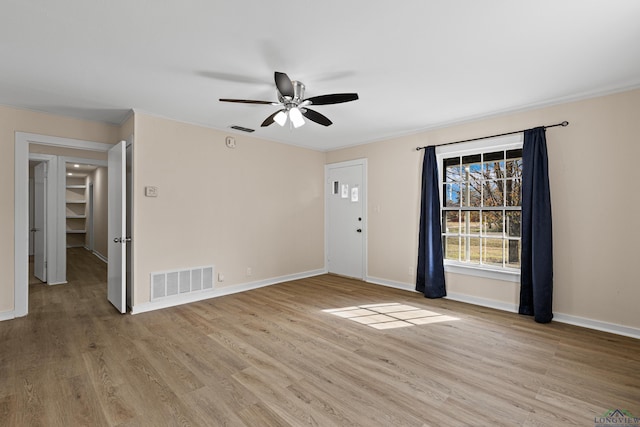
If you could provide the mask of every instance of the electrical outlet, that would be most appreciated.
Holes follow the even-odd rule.
[[[224,275],[222,273],[218,273],[218,282],[224,282]]]
[[[246,276],[248,277],[252,276],[252,269],[251,267],[247,267],[246,272]]]

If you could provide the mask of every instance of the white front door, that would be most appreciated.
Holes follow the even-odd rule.
[[[47,272],[46,263],[47,245],[46,238],[47,232],[46,228],[47,184],[47,162],[41,162],[34,167],[34,225],[32,230],[34,237],[34,276],[43,282],[47,282]]]
[[[108,151],[108,300],[122,313],[126,313],[126,263],[125,265],[128,238],[126,232],[126,142],[122,141]]]
[[[364,279],[365,275],[366,255],[366,202],[366,160],[358,160],[327,165],[326,171],[327,179],[326,197],[327,215],[327,267],[329,272],[353,278]]]

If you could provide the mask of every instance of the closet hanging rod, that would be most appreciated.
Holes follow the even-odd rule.
[[[524,130],[515,131],[499,134],[469,139],[451,142],[435,145],[438,147],[455,144],[474,141],[492,138],[510,135],[520,133],[530,129],[522,129]],[[551,125],[544,126],[545,129],[560,126],[565,127],[569,125],[569,121],[563,121],[563,122]],[[417,151],[427,148],[429,146],[416,147]]]

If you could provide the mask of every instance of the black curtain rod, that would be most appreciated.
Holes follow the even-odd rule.
[[[504,136],[521,133],[528,129],[493,135],[463,140],[445,143],[436,145],[437,147],[455,144],[474,141]],[[556,124],[544,126],[545,129],[560,126],[565,127],[569,125],[569,121],[563,121],[563,122]],[[421,147],[417,147],[416,150],[418,151],[426,148],[429,146],[425,146]]]

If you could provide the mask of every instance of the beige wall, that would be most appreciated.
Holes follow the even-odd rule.
[[[134,306],[150,300],[150,273],[215,264],[217,273],[224,273],[225,281],[215,285],[221,287],[263,280],[324,268],[324,240],[323,196],[324,153],[256,139],[249,136],[235,135],[238,147],[229,150],[223,142],[228,133],[136,113],[134,135],[134,226],[133,230],[134,270]],[[158,198],[144,197],[144,186],[158,186]],[[252,276],[246,277],[247,267],[252,268]]]
[[[0,313],[14,310],[14,176],[15,172],[14,161],[15,132],[24,132],[41,134],[107,143],[112,143],[117,140],[118,128],[113,126],[30,111],[0,106]]]
[[[132,109],[128,117],[119,128],[119,140],[125,140],[134,134],[134,129],[135,123],[133,110]]]
[[[640,192],[635,190],[637,160],[640,156],[640,120],[640,89],[603,97],[501,116],[385,141],[324,153],[263,141],[244,135],[235,135],[238,147],[230,150],[223,145],[227,133],[140,114],[130,117],[122,127],[118,127],[4,107],[0,108],[0,313],[13,310],[14,260],[13,248],[14,132],[19,131],[111,143],[135,133],[134,152],[134,304],[149,302],[149,276],[150,272],[213,264],[226,278],[215,286],[228,286],[324,268],[323,164],[359,158],[368,158],[369,191],[368,198],[368,277],[412,286],[415,279],[419,201],[419,181],[422,153],[414,151],[416,146],[441,143],[569,120],[571,126],[547,130],[554,227],[555,289],[554,312],[636,328],[640,327],[636,306],[640,293],[634,267],[640,231],[633,223],[640,214]],[[514,283],[447,274],[449,292],[510,304],[517,304],[518,285]],[[144,198],[144,186],[154,185],[160,189],[158,198]],[[247,266],[253,269],[252,277],[245,276]]]
[[[639,279],[634,265],[637,261],[640,228],[635,224],[640,216],[640,192],[636,188],[638,164],[640,157],[640,89],[622,93],[487,119],[401,138],[334,151],[327,154],[327,163],[366,157],[368,161],[369,191],[368,217],[369,221],[369,276],[412,285],[416,278],[409,274],[416,264],[419,203],[419,186],[422,152],[416,152],[414,147],[441,143],[567,121],[571,126],[547,130],[554,233],[554,312],[636,328],[640,327],[637,304],[640,299]],[[509,304],[518,303],[519,284],[447,273],[448,291]]]

